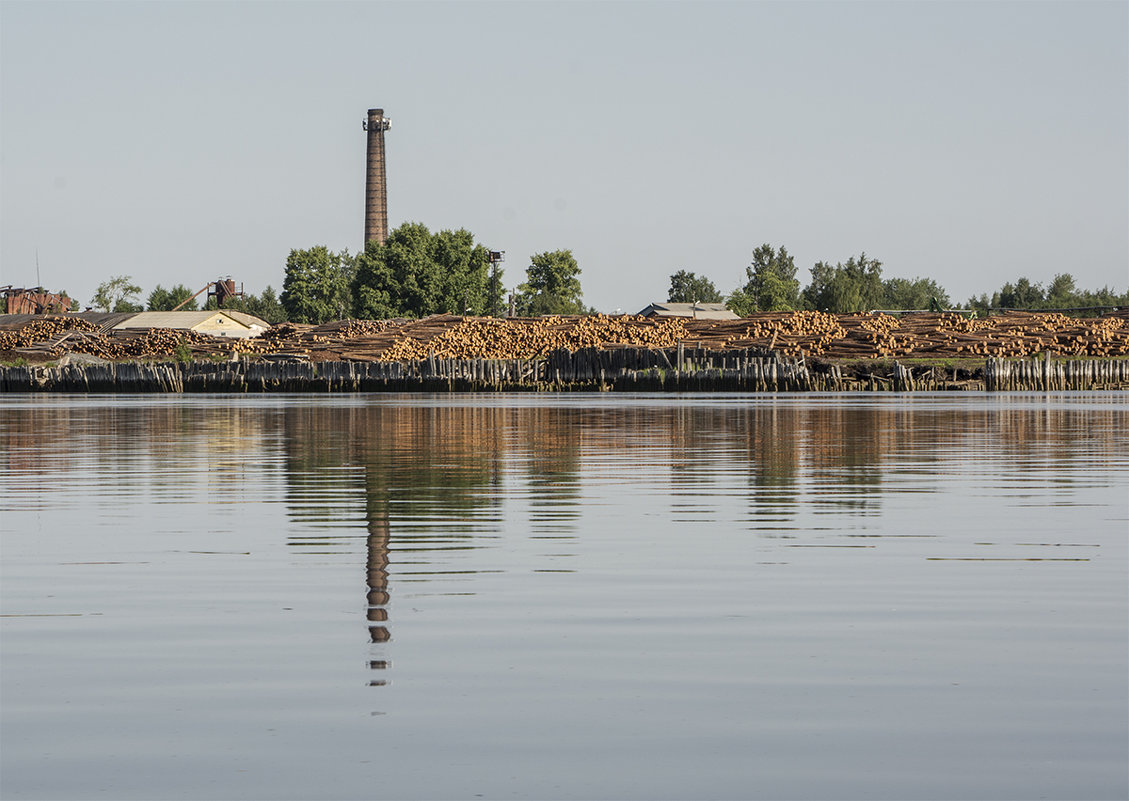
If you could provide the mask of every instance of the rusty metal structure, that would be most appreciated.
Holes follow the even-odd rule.
[[[8,314],[40,314],[63,313],[68,312],[72,305],[72,300],[64,294],[54,294],[46,292],[42,287],[28,288],[17,288],[10,285],[0,288],[0,295],[4,300],[4,312]]]
[[[177,311],[206,291],[209,299],[216,298],[218,308],[223,308],[227,299],[244,296],[243,285],[237,291],[235,283],[230,277],[220,278],[213,282],[208,283],[194,294],[174,307],[171,311]]]
[[[387,194],[384,132],[390,129],[390,120],[384,116],[384,110],[379,109],[368,109],[366,121],[362,125],[367,134],[367,158],[365,208],[365,223],[364,244],[374,240],[382,245],[386,242],[388,234]]]
[[[216,280],[213,288],[209,293],[209,298],[216,297],[218,308],[223,308],[226,301],[232,298],[244,296],[242,283],[237,292],[235,282],[229,277]]]

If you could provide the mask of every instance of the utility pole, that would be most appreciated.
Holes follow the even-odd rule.
[[[488,257],[491,267],[491,301],[490,299],[491,316],[495,317],[499,316],[498,304],[499,296],[499,275],[498,264],[504,260],[504,251],[490,251]]]

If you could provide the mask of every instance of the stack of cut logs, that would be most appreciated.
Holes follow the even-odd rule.
[[[687,338],[711,348],[722,349],[756,346],[768,347],[791,356],[821,356],[829,358],[930,358],[1023,357],[1048,351],[1065,356],[1105,357],[1129,355],[1129,318],[1125,315],[1109,315],[1098,318],[1075,318],[1055,313],[1009,313],[975,321],[954,313],[922,313],[897,317],[881,314],[827,315],[811,312],[791,312],[722,322],[692,321]],[[834,318],[833,326],[825,318]]]
[[[34,346],[40,343],[57,340],[74,332],[96,332],[98,327],[83,318],[62,316],[49,316],[36,319],[16,328],[0,328],[0,351],[5,351]]]
[[[566,317],[523,318],[508,320],[489,318],[468,318],[446,326],[434,336],[426,336],[430,331],[416,330],[397,340],[380,358],[386,361],[407,361],[428,358],[475,358],[528,359],[559,349],[576,351],[582,348],[605,348],[614,345],[659,348],[673,347],[687,336],[685,322],[680,319],[649,320],[644,318],[594,316]]]
[[[502,320],[441,315],[417,320],[339,321],[322,325],[279,324],[255,339],[219,338],[184,330],[142,329],[101,333],[90,323],[78,317],[49,316],[9,329],[0,317],[0,358],[35,354],[49,360],[73,351],[113,360],[182,357],[189,351],[194,358],[225,358],[238,354],[301,358],[317,361],[407,361],[431,358],[528,359],[560,349],[632,347],[669,348],[679,344],[716,350],[764,348],[792,357],[813,356],[838,359],[1023,357],[1041,353],[1094,358],[1129,355],[1129,313],[1122,312],[1095,318],[1075,318],[1056,313],[1010,313],[975,320],[953,313],[919,313],[898,317],[882,314],[837,315],[814,311],[770,312],[730,321],[677,318],[652,319],[630,316],[559,316]]]

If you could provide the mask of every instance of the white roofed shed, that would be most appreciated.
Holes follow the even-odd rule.
[[[142,328],[185,329],[212,336],[239,338],[248,338],[258,336],[270,327],[269,323],[253,315],[231,310],[209,311],[153,311],[136,313],[113,326],[113,330],[137,329]]]

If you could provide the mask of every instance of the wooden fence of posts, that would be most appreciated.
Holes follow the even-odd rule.
[[[1041,358],[1010,360],[992,358],[986,362],[984,373],[985,389],[989,391],[1049,391],[1091,389],[1129,389],[1129,360],[1069,360],[1053,361],[1048,353]]]
[[[680,346],[664,349],[633,348],[557,350],[537,359],[430,359],[408,362],[246,360],[223,362],[133,362],[0,367],[0,393],[53,392],[92,393],[404,392],[555,391],[625,391],[794,392],[987,390],[1010,391],[1129,389],[1129,360],[1050,360],[1049,356],[1033,359],[987,359],[981,378],[970,380],[940,367],[915,367],[896,362],[875,362],[874,371],[845,376],[838,365],[786,358],[765,349],[722,351]]]

